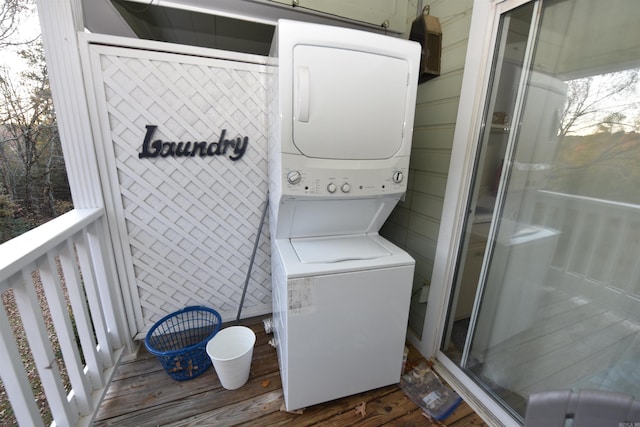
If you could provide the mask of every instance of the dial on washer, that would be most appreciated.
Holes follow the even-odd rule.
[[[293,185],[298,184],[301,180],[301,174],[299,171],[293,170],[288,172],[286,178],[288,182],[288,183]]]

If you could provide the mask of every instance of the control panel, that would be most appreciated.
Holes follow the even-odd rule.
[[[369,196],[390,193],[405,192],[406,186],[407,168],[351,170],[313,169],[308,170],[291,168],[284,170],[283,192],[290,195],[342,196]]]

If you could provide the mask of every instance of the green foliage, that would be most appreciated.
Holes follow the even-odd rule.
[[[25,232],[34,227],[34,225],[29,221],[28,216],[24,214],[18,206],[6,195],[0,195],[0,244],[17,236]]]
[[[25,71],[17,75],[6,69],[0,69],[0,192],[10,199],[11,207],[6,208],[12,213],[2,216],[2,241],[6,241],[71,209],[71,197],[57,127],[43,50],[41,44],[33,44],[20,50],[19,54],[25,61],[28,67]]]

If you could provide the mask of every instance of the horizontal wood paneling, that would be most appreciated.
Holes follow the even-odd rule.
[[[415,171],[415,184],[416,190],[413,192],[418,192],[432,195],[441,198],[444,193],[446,185],[446,175],[438,175],[431,172]]]
[[[428,260],[433,260],[434,258],[436,246],[436,240],[428,238],[421,234],[411,231],[407,232],[407,248],[412,252],[420,254]]]
[[[414,204],[413,202],[414,211],[420,212],[430,218],[435,220],[439,220],[442,211],[442,207],[443,203],[442,199],[425,194],[416,192],[413,196],[414,198]]]
[[[442,101],[451,98],[459,98],[462,81],[462,69],[457,70],[453,70],[436,78],[420,85],[417,95],[417,109],[424,106],[421,104],[437,101]]]
[[[411,168],[418,170],[428,171],[434,173],[447,174],[450,158],[450,151],[439,151],[424,149],[422,150],[413,150],[410,165]],[[417,187],[414,191],[421,191]]]
[[[439,226],[439,221],[433,219],[425,216],[419,213],[412,212],[410,215],[409,230],[417,235],[432,235],[437,234]]]
[[[446,150],[450,149],[451,141],[453,138],[455,127],[453,124],[442,124],[432,126],[417,128],[414,131],[413,149],[441,149]]]
[[[436,101],[425,103],[416,109],[416,127],[427,126],[433,126],[445,124],[454,124],[458,108],[458,97],[452,97]]]
[[[472,10],[473,0],[458,0],[454,1],[446,0],[442,0],[438,2],[430,3],[431,7],[431,14],[438,17],[440,19],[443,32],[443,50],[461,41],[467,42]]]
[[[473,1],[469,0],[448,1],[438,0],[429,3],[431,15],[439,19],[443,33],[442,42],[441,75],[421,84],[418,89],[410,167],[410,181],[407,200],[402,206],[398,206],[380,232],[407,250],[416,260],[416,269],[410,315],[410,327],[416,335],[421,336],[426,304],[419,302],[420,287],[431,278],[451,153],[463,74]]]
[[[447,47],[443,47],[443,56],[448,59],[441,64],[441,73],[446,74],[450,73],[456,70],[461,70],[464,66],[465,59],[466,55],[467,43],[468,40],[466,38]]]

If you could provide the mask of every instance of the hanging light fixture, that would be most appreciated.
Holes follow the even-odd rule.
[[[422,14],[415,19],[412,24],[409,39],[420,43],[422,47],[421,61],[420,66],[419,83],[422,83],[432,78],[440,75],[441,54],[442,46],[442,32],[439,20],[438,18],[430,15],[430,6],[428,5],[423,8]]]

